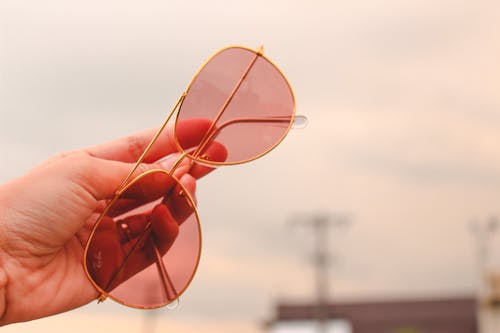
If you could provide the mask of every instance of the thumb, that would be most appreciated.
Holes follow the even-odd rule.
[[[106,199],[111,199],[115,194],[118,189],[135,165],[134,163],[128,163],[117,161],[101,159],[84,153],[71,156],[64,159],[68,166],[67,170],[71,170],[69,175],[70,179],[82,187],[98,201]],[[141,163],[131,176],[129,180],[131,180],[138,175],[149,170],[156,169],[168,169],[169,165],[164,163],[160,163],[149,164]],[[175,172],[176,176],[180,177],[189,170],[184,165],[184,160]]]

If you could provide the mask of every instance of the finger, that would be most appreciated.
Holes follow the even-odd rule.
[[[164,201],[166,206],[169,210],[176,221],[180,225],[189,217],[194,213],[195,209],[195,199],[196,181],[194,177],[189,174],[185,174],[180,180],[183,186],[179,184],[177,185],[171,195],[167,197]]]
[[[144,269],[144,262],[151,263],[152,257],[150,251],[153,246],[157,246],[161,254],[166,253],[173,243],[179,232],[179,226],[177,222],[173,217],[167,207],[163,204],[157,204],[152,211],[146,214],[137,215],[117,222],[121,224],[127,224],[127,236],[129,239],[124,241],[122,247],[126,256],[131,250],[139,252],[134,258],[140,262],[130,262],[129,272],[138,269]],[[140,242],[136,247],[136,242]]]
[[[126,137],[122,138],[106,143],[84,149],[88,153],[93,156],[104,159],[126,162],[133,162],[137,161],[144,151],[157,131],[157,129],[151,129]],[[179,144],[184,148],[194,147],[201,141],[211,124],[210,120],[200,118],[198,119],[191,119],[179,121],[176,126],[176,134]],[[174,136],[174,130],[173,126],[167,126],[162,132],[145,158],[144,162],[149,163],[156,161],[165,156],[178,151]]]
[[[165,254],[172,245],[179,232],[179,226],[165,205],[159,204],[150,213],[131,216],[116,222],[107,215],[100,221],[99,232],[94,234],[87,253],[87,264],[94,280],[99,286],[107,291],[111,291],[116,287],[155,262],[156,258],[153,251],[155,245],[161,254]]]
[[[134,179],[132,185],[126,189],[108,210],[107,215],[115,217],[131,210],[147,204],[169,194],[173,189],[177,183],[176,180],[164,172],[151,172],[151,173],[140,175],[139,178]]]
[[[163,204],[158,204],[153,210],[151,214],[151,219],[150,219],[156,245],[157,245],[159,250],[162,254],[166,253],[176,239],[179,232],[179,225],[172,215],[168,208]]]
[[[133,168],[133,164],[97,158],[91,156],[82,152],[79,152],[53,163],[52,166],[69,181],[80,186],[90,194],[98,201],[112,198],[119,187]],[[152,197],[160,197],[157,195],[172,185],[172,179],[165,173],[156,172],[147,175],[152,175],[150,180],[145,183],[140,183],[129,192],[130,197],[140,198],[145,195],[147,200]],[[130,179],[132,180],[137,176],[150,170],[164,168],[159,164],[141,164]],[[188,168],[180,167],[181,172],[175,173],[181,178],[182,172],[186,172]]]
[[[137,238],[122,245],[123,252],[125,255],[126,260],[122,265],[122,272],[120,275],[120,281],[124,281],[133,276],[147,267],[154,263],[157,259],[154,254],[155,248],[159,251],[161,255],[165,254],[172,245],[176,238],[179,232],[179,226],[165,205],[160,204],[156,206],[148,217],[146,227],[151,225],[151,229],[143,229],[137,236]]]
[[[149,222],[151,212],[145,212],[145,213],[129,216],[123,219],[118,220],[115,222],[120,238],[122,244],[132,241],[134,238],[139,237],[143,233]]]
[[[120,240],[117,234],[117,231],[115,223],[110,217],[104,217],[100,222],[98,233],[94,233],[92,240],[89,244],[86,257],[86,264],[93,279],[101,288],[106,289],[106,287],[123,260]]]
[[[108,210],[107,214],[114,217],[122,214],[133,209],[150,203],[165,196],[169,196],[171,192],[177,183],[177,180],[166,172],[155,170],[156,171],[144,173],[131,181],[129,186],[121,193],[119,197]],[[174,172],[174,177],[182,177],[189,169],[189,160],[184,160]],[[148,169],[157,167],[151,164],[149,165],[141,165],[143,170],[146,168]]]
[[[59,170],[74,183],[78,184],[93,196],[98,201],[106,199],[111,199],[123,181],[128,175],[134,164],[99,158],[93,156],[81,151],[64,156],[57,160],[53,160],[50,165]],[[200,178],[213,170],[213,168],[195,163],[190,169],[183,166],[187,161],[186,158],[175,172],[176,177],[180,178],[184,172],[190,171],[195,178]],[[227,155],[226,149],[220,144],[213,143],[207,151],[214,160],[224,160]],[[158,168],[162,168],[167,164],[160,165],[156,164],[152,165],[145,164],[141,164],[134,174],[133,177],[147,170]]]
[[[165,243],[171,244],[178,234],[178,224],[171,214],[167,207],[163,204],[158,204],[152,211],[130,216],[115,222],[120,234],[120,238],[122,243],[130,242],[137,238],[140,238],[144,233],[146,228],[150,225],[157,241],[162,244],[162,248],[166,249]]]
[[[217,162],[222,162],[226,160],[228,152],[224,145],[218,142],[212,142],[206,150],[203,155],[203,159],[205,160]],[[189,172],[194,178],[198,179],[206,175],[215,169],[215,167],[202,164],[195,162],[192,166]]]

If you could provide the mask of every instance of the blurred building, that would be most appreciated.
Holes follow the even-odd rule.
[[[314,333],[318,332],[331,333],[478,333],[477,306],[475,298],[454,298],[448,299],[412,300],[331,303],[320,308],[313,304],[300,304],[282,303],[277,305],[275,317],[266,323],[266,332],[271,333]],[[323,324],[318,319],[318,313],[322,316]]]

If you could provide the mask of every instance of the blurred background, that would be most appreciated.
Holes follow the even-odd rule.
[[[307,129],[293,130],[278,148],[260,160],[244,165],[221,168],[197,184],[204,243],[201,263],[194,281],[175,310],[139,311],[108,301],[49,318],[3,327],[2,332],[64,332],[113,331],[134,332],[333,332],[337,333],[380,332],[390,333],[459,332],[458,328],[431,330],[429,322],[463,323],[464,332],[500,332],[496,319],[496,269],[500,267],[500,245],[497,228],[500,187],[500,5],[495,1],[414,0],[294,1],[57,1],[0,1],[0,182],[6,182],[56,153],[95,144],[159,125],[200,66],[213,52],[228,45],[265,46],[265,52],[286,74],[296,93],[297,113],[309,117]],[[360,320],[372,328],[363,332]]]

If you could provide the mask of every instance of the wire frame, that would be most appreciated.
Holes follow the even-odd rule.
[[[119,298],[115,297],[107,290],[95,282],[87,266],[89,247],[99,225],[110,209],[126,191],[153,172],[162,172],[173,178],[177,185],[181,187],[187,200],[192,206],[198,230],[200,230],[199,216],[195,206],[195,202],[190,194],[173,174],[182,161],[187,157],[191,160],[191,166],[196,162],[198,163],[217,166],[222,165],[229,165],[245,163],[264,156],[281,143],[292,127],[295,116],[295,97],[292,89],[284,74],[273,62],[263,55],[263,46],[256,50],[240,46],[229,46],[217,52],[205,62],[192,79],[188,87],[171,110],[167,118],[152,139],[119,187],[98,218],[92,230],[86,245],[83,259],[85,272],[90,281],[100,293],[99,303],[109,297],[122,304],[138,308],[154,308],[166,305],[175,300],[187,289],[192,280],[197,269],[201,253],[201,231],[199,235],[199,245],[193,270],[186,284],[176,292],[175,297],[164,304],[152,305],[140,305],[128,303]],[[211,132],[212,128],[224,112],[253,65],[258,59],[262,59],[274,69],[282,78],[291,97],[292,109],[287,117],[244,118],[236,120],[241,123],[252,122],[260,122],[275,123],[279,126],[286,126],[279,138],[263,151],[248,158],[242,160],[226,162],[207,159],[202,153],[205,146],[211,143],[219,133],[219,130],[232,124],[227,124]],[[247,68],[234,89],[223,105],[207,134],[202,140],[195,151],[185,151],[181,146],[177,137],[177,125],[181,119],[184,103],[192,90],[194,84],[207,65],[220,54],[230,49],[240,49],[254,54],[252,62]],[[153,145],[165,128],[176,111],[178,111],[175,121],[174,132],[175,142],[179,151],[180,155],[169,171],[161,170],[154,170],[143,173],[133,178],[134,173],[145,158]],[[159,271],[167,271],[160,259],[157,263]]]

